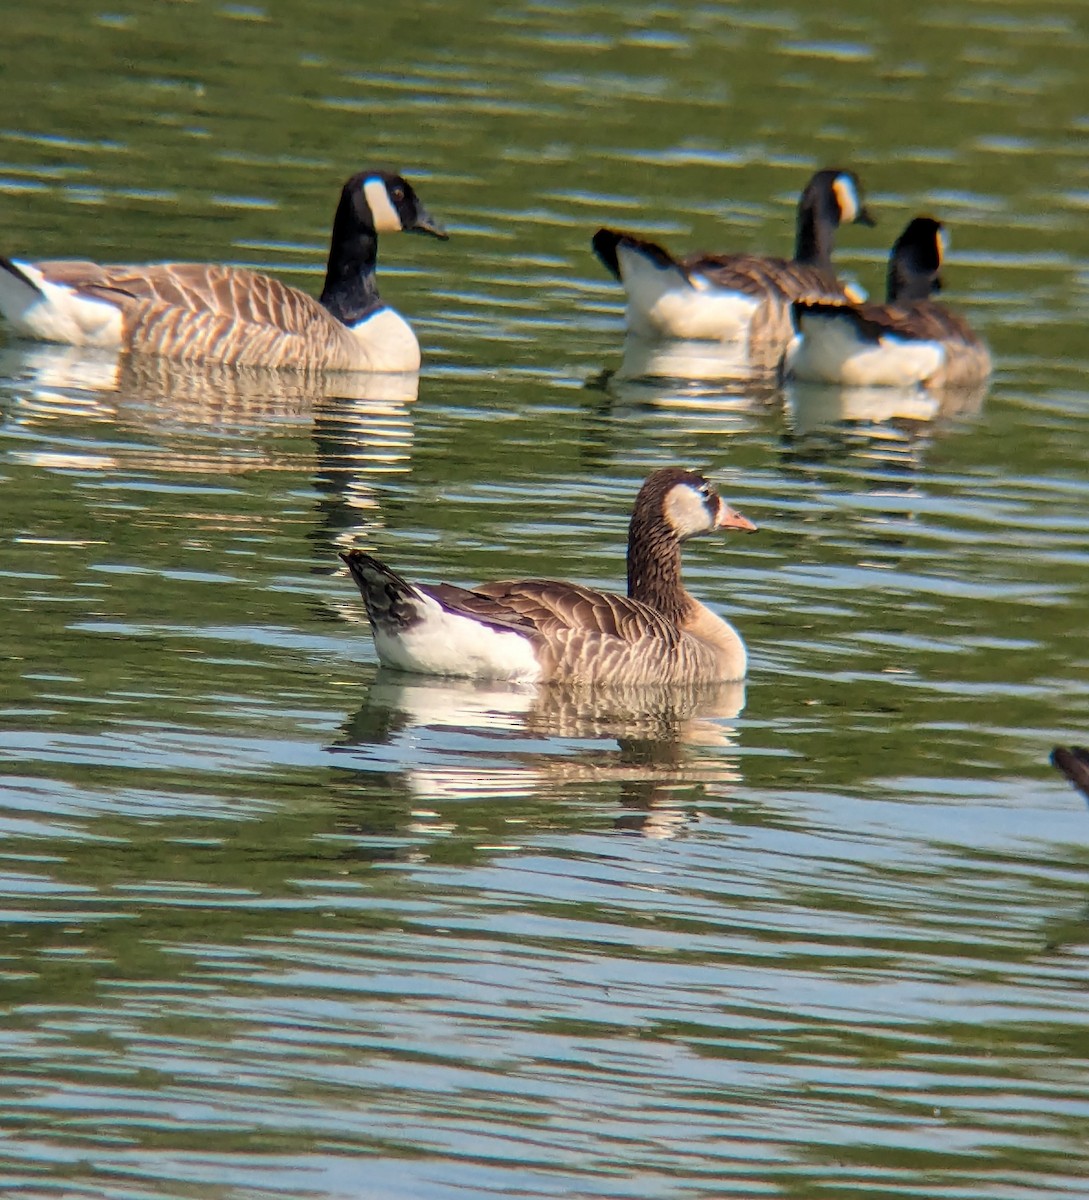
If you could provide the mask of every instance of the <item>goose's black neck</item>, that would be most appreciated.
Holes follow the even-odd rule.
[[[352,325],[373,313],[382,306],[377,287],[375,272],[378,238],[371,215],[361,188],[352,188],[349,184],[343,189],[334,221],[324,285],[319,301],[334,317],[348,325]]]
[[[691,604],[681,580],[681,547],[676,535],[666,521],[662,508],[662,497],[649,497],[649,503],[642,503],[644,497],[640,494],[630,522],[627,559],[628,596],[650,606],[675,623],[679,623]]]
[[[798,263],[815,267],[833,273],[831,257],[834,247],[836,231],[839,223],[839,212],[834,199],[828,190],[810,187],[803,194],[798,207],[794,261]]]

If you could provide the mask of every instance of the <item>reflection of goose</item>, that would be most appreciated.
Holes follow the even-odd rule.
[[[364,760],[369,770],[402,772],[414,798],[425,802],[517,795],[555,795],[556,789],[606,785],[620,789],[617,798],[628,814],[617,823],[652,836],[667,836],[683,824],[692,789],[712,788],[720,795],[732,789],[739,776],[737,758],[722,752],[733,748],[735,731],[730,722],[744,706],[743,683],[652,689],[573,689],[558,685],[523,685],[453,679],[417,681],[400,674],[380,671],[335,752]]]
[[[717,529],[755,530],[754,525],[727,505],[703,476],[670,467],[651,474],[637,496],[629,528],[627,597],[566,582],[534,579],[482,584],[469,591],[449,584],[413,585],[372,557],[358,550],[342,555],[363,595],[379,656],[385,665],[428,674],[535,681],[552,679],[624,685],[671,684],[743,678],[748,663],[744,644],[734,628],[687,593],[681,580],[681,543],[690,537]]]
[[[623,232],[602,228],[593,236],[593,249],[606,268],[623,284],[627,298],[627,326],[630,335],[648,340],[677,339],[720,344],[716,353],[707,345],[701,355],[690,349],[685,355],[647,355],[643,362],[644,373],[683,378],[706,378],[777,370],[794,333],[790,303],[802,299],[844,299],[847,295],[836,277],[831,258],[836,231],[842,222],[874,223],[862,203],[860,183],[853,172],[829,169],[816,172],[803,192],[798,205],[795,253],[791,261],[748,254],[696,254],[678,259],[658,245]],[[634,372],[640,363],[634,352],[625,370]]]
[[[328,401],[396,408],[417,399],[419,383],[418,373],[309,373],[233,367],[215,363],[187,364],[184,371],[168,360],[147,356],[118,356],[111,352],[81,347],[24,344],[0,349],[0,376],[16,381],[11,386],[23,411],[50,416],[65,411],[92,413],[111,418],[120,410],[139,414],[138,424],[241,426],[260,425],[296,418],[309,419],[314,408]]]
[[[942,224],[930,217],[916,217],[910,222],[893,246],[889,262],[886,304],[854,304],[844,300],[806,300],[794,306],[801,338],[790,355],[786,369],[798,379],[844,385],[901,387],[919,384],[934,388],[976,386],[986,381],[991,372],[990,352],[965,319],[931,298],[940,288],[944,245]]]
[[[1089,751],[1081,747],[1066,747],[1056,746],[1051,755],[1051,762],[1059,770],[1080,790],[1085,797],[1089,800]]]
[[[160,458],[173,474],[190,468],[206,473],[225,473],[278,463],[276,430],[312,422],[318,453],[318,475],[334,492],[358,495],[360,506],[373,508],[374,475],[405,470],[413,439],[410,404],[418,397],[418,373],[308,373],[232,367],[220,364],[188,364],[183,370],[170,361],[149,356],[118,356],[112,352],[77,347],[23,344],[0,349],[0,376],[9,380],[13,418],[25,426],[58,429],[58,421],[106,421],[162,435],[200,430],[200,441],[170,439],[169,444],[122,444],[110,438],[110,453],[90,456],[84,439],[75,447],[59,451],[52,436],[21,448],[25,459],[43,466],[72,465],[113,469],[120,461],[138,459],[145,468]],[[338,527],[354,527],[359,521],[338,521]]]
[[[957,417],[968,417],[979,412],[988,391],[988,383],[982,383],[970,388],[946,389],[933,393],[919,386],[897,387],[851,387],[790,381],[783,388],[786,415],[793,432],[800,435],[839,423],[880,425],[892,422],[926,422]]]
[[[409,325],[379,298],[375,275],[378,234],[406,230],[447,237],[402,176],[365,170],[345,182],[335,216],[324,287],[319,301],[268,276],[237,267],[199,263],[105,266],[81,260],[26,262],[0,258],[0,310],[20,335],[40,340],[153,354],[176,360],[278,368],[414,372],[420,365],[419,346]]]

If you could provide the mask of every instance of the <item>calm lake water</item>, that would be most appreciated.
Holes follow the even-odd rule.
[[[1089,10],[1082,3],[780,4],[354,4],[46,3],[10,11],[0,54],[0,251],[31,256],[218,260],[258,265],[316,289],[339,183],[368,164],[403,168],[452,239],[384,238],[382,290],[415,325],[426,355],[421,379],[316,381],[138,364],[0,340],[1,884],[0,1178],[6,1196],[163,1200],[527,1197],[1033,1200],[1089,1194],[1089,811],[1045,762],[1055,741],[1089,740],[1089,351],[1084,329],[1089,296]],[[841,232],[842,268],[880,295],[886,250],[911,214],[934,211],[953,232],[945,295],[987,335],[998,367],[990,393],[931,408],[917,398],[798,390],[761,396],[606,381],[621,362],[622,296],[588,251],[597,224],[628,225],[678,248],[790,250],[795,197],[813,168],[831,163],[858,169],[880,225]],[[749,682],[654,706],[413,679],[382,673],[337,548],[367,546],[422,580],[545,574],[619,586],[630,500],[649,469],[672,462],[705,468],[762,532],[689,547],[689,586],[741,628],[754,660]]]

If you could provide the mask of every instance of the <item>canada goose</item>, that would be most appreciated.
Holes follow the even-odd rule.
[[[942,223],[930,217],[919,216],[910,221],[891,249],[887,279],[886,304],[853,304],[842,301],[797,303],[795,314],[801,338],[789,357],[788,372],[803,380],[858,386],[901,386],[920,383],[933,388],[970,386],[985,381],[992,371],[989,350],[964,319],[930,297],[942,287],[940,272],[945,248]]]
[[[814,174],[801,195],[798,206],[794,259],[787,260],[750,254],[696,254],[678,259],[660,246],[628,233],[602,228],[592,238],[593,249],[606,268],[623,284],[627,297],[627,331],[639,338],[704,340],[738,343],[745,349],[741,361],[753,372],[776,370],[794,335],[790,303],[803,298],[841,299],[850,295],[837,280],[831,259],[837,227],[843,223],[874,224],[863,203],[861,186],[854,172],[826,168]]]
[[[1089,800],[1089,750],[1079,747],[1068,747],[1055,746],[1049,759],[1053,766],[1064,774],[1071,783],[1080,790],[1085,797]]]
[[[653,472],[638,492],[629,526],[626,597],[567,582],[533,579],[486,583],[468,590],[448,584],[412,585],[376,559],[356,549],[341,555],[363,596],[381,663],[402,670],[447,676],[628,686],[708,683],[743,679],[747,664],[746,648],[736,630],[686,592],[681,580],[681,541],[718,529],[756,530],[752,523],[727,505],[704,477],[677,467]]]
[[[408,372],[420,368],[419,346],[411,327],[379,298],[375,275],[378,234],[403,230],[427,233],[444,240],[448,235],[427,212],[411,186],[398,174],[365,170],[346,180],[334,220],[325,281],[320,301],[267,275],[236,267],[199,263],[105,266],[78,260],[29,262],[0,258],[0,310],[18,333],[33,339],[159,355],[174,360],[281,368]]]

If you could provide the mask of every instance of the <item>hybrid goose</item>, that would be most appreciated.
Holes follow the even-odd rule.
[[[944,237],[941,222],[921,215],[911,220],[895,243],[889,258],[886,304],[852,304],[846,301],[800,302],[794,309],[801,338],[789,357],[788,371],[800,380],[857,386],[900,386],[920,384],[933,388],[965,387],[984,382],[991,373],[990,352],[965,319],[931,298],[943,286],[940,274],[944,252]]]
[[[266,275],[236,267],[196,262],[122,266],[63,260],[33,262],[0,258],[0,310],[18,334],[40,340],[158,355],[175,360],[277,368],[410,372],[420,368],[420,347],[410,325],[380,299],[375,274],[378,234],[405,230],[424,233],[446,240],[447,234],[425,209],[411,185],[398,174],[364,170],[345,182],[334,220],[324,286],[319,300]]]
[[[838,226],[845,223],[874,224],[864,204],[860,182],[854,172],[825,168],[811,177],[798,203],[795,252],[792,260],[745,254],[696,254],[678,259],[662,247],[628,233],[602,228],[595,233],[591,245],[604,266],[623,284],[627,297],[627,329],[638,338],[717,341],[738,344],[742,350],[741,363],[753,372],[776,371],[794,335],[791,304],[801,299],[846,299],[850,294],[836,277],[831,258]]]
[[[719,530],[755,531],[756,526],[726,504],[706,478],[677,467],[654,472],[638,492],[629,526],[626,597],[567,582],[531,579],[486,583],[468,590],[448,584],[412,584],[373,557],[356,549],[341,555],[363,596],[379,658],[384,665],[411,672],[487,679],[629,686],[695,684],[740,680],[747,671],[745,644],[732,626],[687,593],[681,579],[681,543],[693,536]]]

